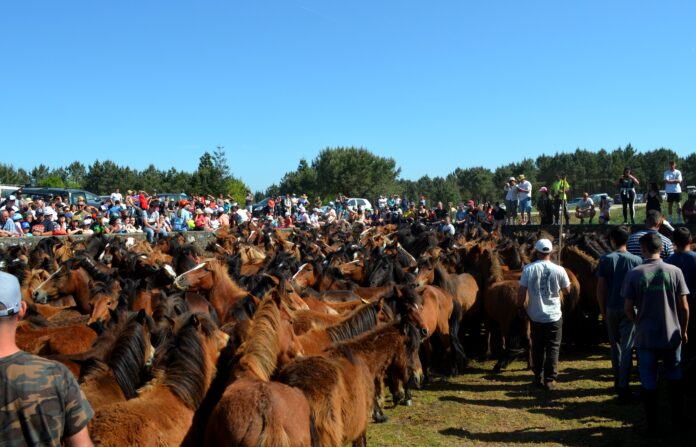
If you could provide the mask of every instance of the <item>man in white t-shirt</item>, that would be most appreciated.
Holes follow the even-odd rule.
[[[676,165],[675,161],[669,161],[669,169],[664,172],[665,190],[667,195],[668,209],[668,219],[671,224],[673,221],[673,203],[676,203],[677,223],[682,223],[681,216],[680,205],[681,191],[682,173],[676,169]]]
[[[551,262],[550,258],[553,248],[551,241],[547,239],[539,239],[535,246],[536,261],[529,264],[524,268],[519,282],[518,301],[526,305],[527,314],[531,322],[532,358],[532,367],[535,377],[534,382],[536,386],[544,386],[550,390],[555,389],[558,373],[558,360],[562,334],[561,292],[570,293],[570,281],[565,269]]]
[[[589,223],[592,224],[593,217],[595,216],[596,212],[594,203],[588,192],[584,192],[582,199],[577,205],[575,215],[580,219],[580,223],[584,225],[584,219],[589,217]]]
[[[526,179],[524,174],[520,174],[518,178],[519,181],[516,187],[519,211],[520,215],[520,224],[531,224],[531,218],[532,204],[531,200],[532,190],[532,184]],[[527,214],[527,218],[525,221],[525,212]]]
[[[117,201],[120,203],[123,202],[122,193],[121,195],[120,190],[119,188],[115,188],[115,190],[110,196],[111,202],[114,203]]]
[[[515,225],[517,221],[517,214],[518,200],[517,185],[515,177],[510,177],[507,183],[505,184],[504,189],[506,193],[505,198],[506,212],[506,223],[510,225]]]

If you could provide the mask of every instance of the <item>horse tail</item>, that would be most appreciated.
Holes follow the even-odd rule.
[[[268,414],[264,413],[262,415],[262,421],[263,425],[260,433],[259,434],[257,445],[259,447],[271,446],[276,447],[290,447],[292,443],[289,436],[283,426],[275,421],[275,417],[268,418]],[[275,410],[271,410],[272,413]]]
[[[453,306],[451,314],[449,318],[449,337],[451,345],[454,351],[454,356],[455,366],[457,369],[460,365],[464,366],[466,363],[466,356],[459,337],[460,322],[462,317],[462,307],[458,300],[453,297],[452,302]]]
[[[310,413],[310,431],[311,447],[321,447],[319,440],[319,434],[316,425],[316,420],[313,409]]]

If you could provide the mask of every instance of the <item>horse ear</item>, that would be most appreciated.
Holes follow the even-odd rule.
[[[138,313],[136,317],[136,319],[140,324],[144,324],[147,319],[147,314],[145,311],[145,309],[141,309]]]

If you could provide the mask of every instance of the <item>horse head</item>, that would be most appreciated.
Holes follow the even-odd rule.
[[[174,285],[181,290],[208,290],[212,288],[214,281],[212,272],[208,267],[208,262],[202,262],[191,269],[181,274],[174,279]]]

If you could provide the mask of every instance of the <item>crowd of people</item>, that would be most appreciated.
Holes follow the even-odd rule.
[[[453,234],[456,230],[464,231],[473,226],[481,226],[488,230],[496,230],[504,225],[531,224],[551,225],[571,222],[567,204],[571,187],[565,173],[558,173],[551,185],[539,188],[534,205],[532,183],[522,174],[508,179],[503,188],[504,202],[476,202],[471,200],[457,204],[438,202],[433,206],[428,206],[428,199],[422,194],[415,201],[397,194],[379,196],[374,207],[350,206],[345,195],[339,194],[325,205],[319,197],[310,202],[306,194],[279,196],[268,199],[261,210],[253,210],[254,196],[248,191],[242,206],[229,196],[201,196],[183,200],[172,200],[142,191],[128,191],[123,195],[117,188],[101,206],[89,206],[82,197],[74,204],[69,204],[62,196],[38,197],[22,196],[21,189],[0,203],[0,237],[11,237],[108,233],[128,233],[145,232],[149,241],[173,231],[214,231],[222,227],[241,224],[251,219],[258,219],[261,224],[277,228],[291,228],[297,226],[319,227],[337,221],[360,222],[368,226],[421,221],[438,227],[441,231]],[[671,161],[664,175],[668,222],[675,222],[696,223],[696,192],[690,192],[687,201],[681,206],[682,174]],[[635,224],[636,187],[641,184],[627,166],[615,184],[620,192],[624,224]],[[600,224],[610,223],[610,200],[604,195],[597,205],[585,191],[573,212],[581,224],[594,222],[595,216]],[[651,182],[646,195],[646,210],[662,211],[662,199],[657,183]],[[533,207],[537,209],[537,222],[533,222]]]

